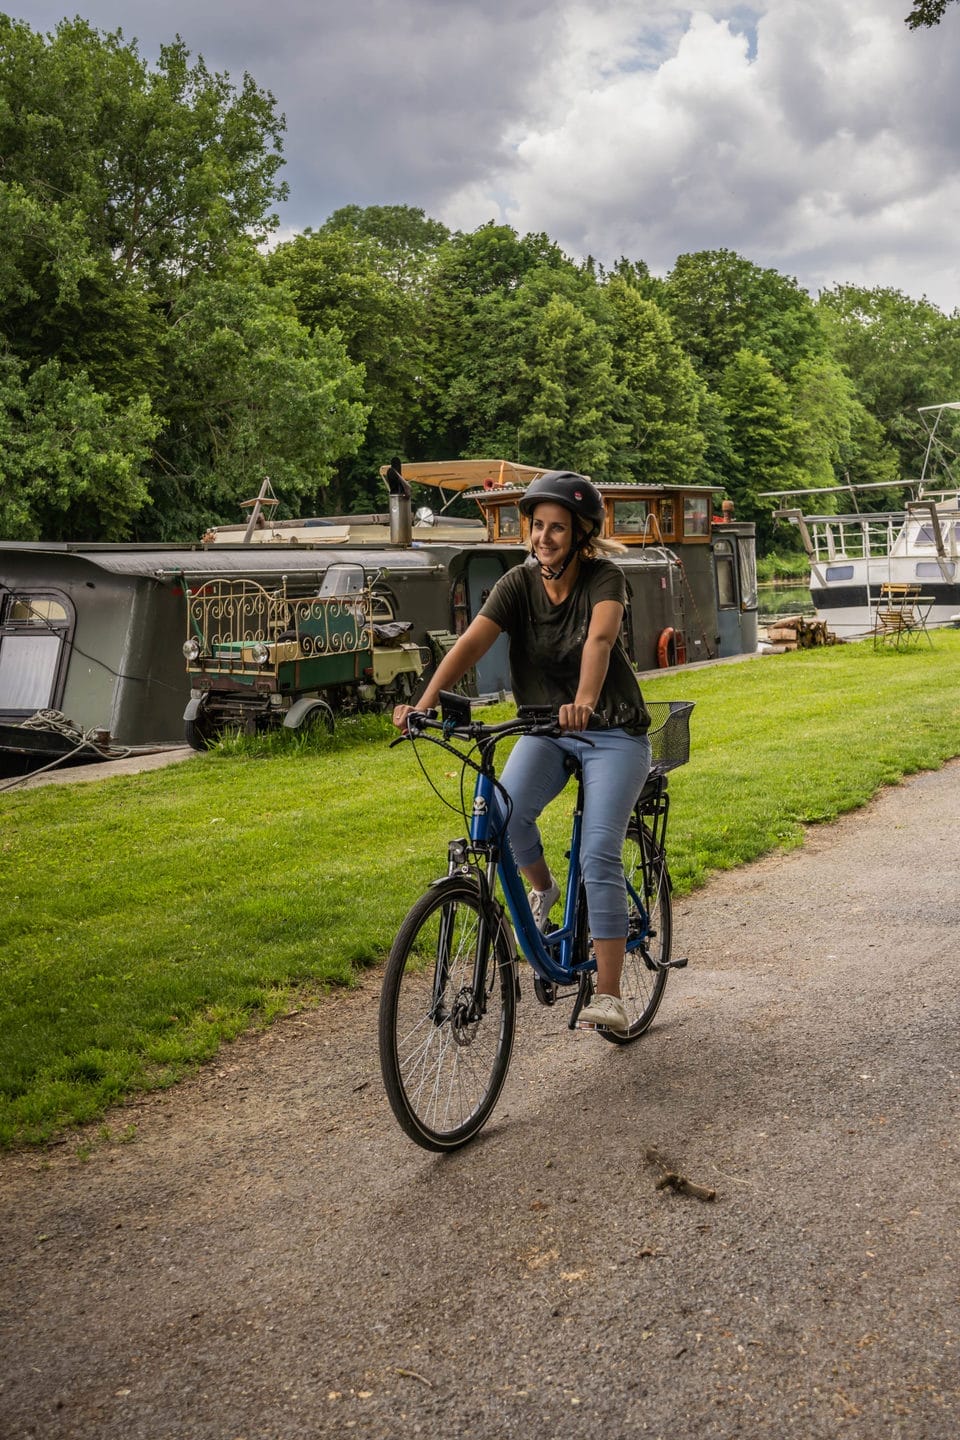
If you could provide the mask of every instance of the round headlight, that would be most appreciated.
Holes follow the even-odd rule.
[[[262,642],[253,645],[251,655],[254,663],[261,666],[267,664],[270,659],[270,651],[268,646]]]
[[[187,661],[194,661],[199,657],[201,650],[201,645],[198,637],[192,637],[183,644],[182,650],[184,656]]]

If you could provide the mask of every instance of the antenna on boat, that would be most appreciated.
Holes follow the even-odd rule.
[[[920,479],[918,483],[922,494],[924,483],[928,478],[927,469],[935,445],[941,462],[952,481],[952,471],[950,463],[946,456],[944,445],[937,437],[937,430],[943,417],[943,412],[949,410],[960,411],[960,400],[936,405],[917,407],[922,423],[929,434]],[[935,413],[936,418],[931,426],[927,421],[926,414]]]

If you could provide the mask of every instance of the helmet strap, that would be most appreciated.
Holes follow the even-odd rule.
[[[565,572],[579,551],[580,546],[573,546],[566,557],[557,569],[551,569],[543,565],[540,566],[540,573],[543,578],[553,581],[558,580]]]
[[[594,531],[585,534],[581,534],[571,547],[567,555],[558,568],[554,570],[540,564],[540,573],[543,578],[555,581],[562,577],[566,570],[572,562],[586,546],[593,537]]]

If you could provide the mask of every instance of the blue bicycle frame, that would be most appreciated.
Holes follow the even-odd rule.
[[[587,952],[579,958],[575,952],[577,937],[577,911],[581,877],[580,863],[583,799],[582,783],[577,772],[578,794],[574,811],[568,855],[569,863],[562,924],[545,936],[534,922],[522,878],[505,831],[505,817],[494,777],[483,768],[477,775],[470,829],[470,843],[496,856],[498,874],[512,923],[523,953],[533,968],[545,979],[560,985],[570,985],[583,973],[596,970],[595,958]],[[631,897],[642,915],[646,913],[640,896],[628,885]],[[643,935],[628,936],[627,949],[632,950],[641,944]]]

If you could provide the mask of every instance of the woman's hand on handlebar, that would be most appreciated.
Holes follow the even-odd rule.
[[[581,732],[587,730],[594,713],[593,707],[580,703],[574,702],[560,706],[558,714],[558,722],[561,730],[565,732]]]
[[[435,718],[437,713],[436,708],[428,706],[422,702],[418,705],[398,704],[393,711],[392,722],[402,733],[409,734],[408,718],[414,714]]]
[[[396,705],[393,712],[392,722],[397,729],[404,733],[407,731],[407,717],[416,710],[417,707],[405,703]]]

